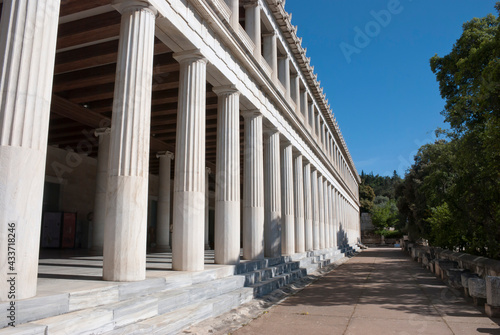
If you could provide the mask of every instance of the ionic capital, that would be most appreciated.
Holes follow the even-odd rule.
[[[240,94],[240,93],[235,86],[236,85],[228,85],[224,86],[213,87],[213,92],[217,94],[218,96],[225,95]]]
[[[122,14],[128,13],[145,9],[147,10],[156,17],[158,13],[157,9],[153,6],[146,0],[114,0],[112,3],[113,7],[119,11]]]
[[[99,128],[95,129],[94,134],[94,136],[98,137],[104,135],[109,135],[111,132],[111,128],[107,127],[108,128]]]
[[[156,153],[156,158],[159,158],[158,159],[163,157],[170,158],[168,159],[173,160],[175,156],[174,155],[172,152],[166,151],[161,151]]]
[[[257,0],[244,0],[243,2],[243,6],[245,9],[253,7],[255,7],[259,6],[259,1]]]
[[[208,61],[203,54],[202,54],[200,49],[196,49],[192,50],[187,50],[179,52],[173,54],[173,58],[177,60],[180,63],[190,62],[194,62],[198,61],[201,62],[208,63]]]
[[[262,114],[259,109],[255,109],[253,110],[245,110],[241,111],[241,115],[246,119],[253,119],[257,117],[261,117],[262,115]]]

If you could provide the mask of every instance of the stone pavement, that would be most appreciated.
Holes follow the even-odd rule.
[[[298,293],[272,308],[267,312],[238,330],[233,335],[254,334],[292,335],[297,334],[367,334],[371,335],[384,334],[426,334],[465,334],[500,334],[500,319],[489,319],[482,310],[474,307],[470,301],[466,301],[458,292],[448,288],[442,281],[413,261],[399,249],[373,248],[365,251],[358,255]]]

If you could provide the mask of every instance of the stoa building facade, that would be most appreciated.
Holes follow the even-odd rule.
[[[278,0],[36,0],[3,0],[0,29],[0,233],[1,257],[0,282],[9,280],[9,244],[15,252],[17,300],[36,296],[39,251],[50,234],[41,228],[47,213],[73,213],[76,234],[69,233],[70,246],[103,253],[103,281],[139,281],[146,278],[146,250],[172,251],[172,271],[203,271],[205,248],[213,248],[216,264],[235,264],[241,261],[356,245],[359,238],[359,177],[333,114],[283,2]],[[2,284],[1,301],[8,301],[8,287]]]

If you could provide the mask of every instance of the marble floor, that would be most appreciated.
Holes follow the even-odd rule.
[[[73,292],[92,289],[102,288],[116,285],[118,282],[102,281],[102,271],[103,259],[102,255],[93,255],[87,250],[42,249],[40,253],[38,276],[37,297],[47,296],[53,294]],[[164,253],[147,253],[146,274],[147,279],[160,278],[173,279],[177,276],[185,275],[187,272],[179,271],[172,271],[172,255],[169,251]],[[208,271],[226,268],[229,272],[235,267],[231,266],[214,264],[214,250],[207,250],[205,253],[205,270]]]

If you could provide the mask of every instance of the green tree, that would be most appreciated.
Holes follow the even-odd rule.
[[[393,228],[397,226],[399,221],[399,212],[395,200],[390,200],[386,198],[386,201],[382,201],[375,205],[372,214],[372,222],[376,229],[379,231],[390,228]]]
[[[359,187],[359,195],[360,199],[361,211],[363,213],[370,213],[373,209],[374,205],[373,201],[375,197],[375,194],[373,189],[368,185],[366,185],[362,183]]]
[[[445,108],[442,112],[451,129],[447,132],[439,131],[441,135],[445,134],[448,140],[440,140],[422,147],[415,158],[415,162],[407,173],[404,181],[396,192],[399,197],[397,206],[404,217],[411,235],[428,238],[432,244],[500,259],[500,20],[492,14],[482,18],[475,18],[463,25],[463,32],[448,55],[443,57],[435,56],[429,61],[439,83],[441,96],[446,100]],[[500,13],[500,2],[495,6]]]

